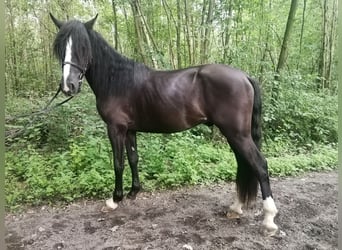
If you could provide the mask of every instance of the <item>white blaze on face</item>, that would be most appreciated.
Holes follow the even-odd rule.
[[[71,65],[69,64],[65,64],[63,67],[63,84],[62,89],[64,92],[68,92],[69,91],[69,87],[67,85],[67,80],[70,74]],[[64,62],[72,62],[72,40],[70,36],[67,42],[65,56]]]

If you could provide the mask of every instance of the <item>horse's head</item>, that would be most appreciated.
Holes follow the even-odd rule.
[[[51,18],[52,20],[59,30],[53,45],[55,54],[58,58],[62,66],[62,73],[63,75],[60,83],[60,87],[63,93],[69,96],[75,95],[80,92],[82,81],[90,65],[92,58],[92,53],[91,44],[89,38],[88,31],[92,29],[97,17],[97,15],[92,19],[85,23],[75,20],[65,22],[58,20],[50,13]]]

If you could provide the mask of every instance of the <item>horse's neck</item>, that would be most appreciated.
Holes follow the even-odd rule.
[[[89,69],[86,75],[87,80],[90,86],[97,98],[102,98],[107,96],[116,95],[121,95],[131,90],[134,85],[145,80],[150,70],[145,65],[137,63],[133,61],[122,56],[112,49],[108,47],[101,48],[96,48],[99,50],[93,53],[93,59]],[[100,53],[101,57],[98,56]]]

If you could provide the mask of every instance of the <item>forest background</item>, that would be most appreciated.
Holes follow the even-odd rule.
[[[125,0],[54,0],[17,1],[6,0],[5,18],[6,22],[5,45],[6,58],[5,79],[6,117],[5,130],[5,185],[7,209],[14,210],[23,204],[31,205],[72,201],[79,198],[108,197],[113,189],[114,180],[112,155],[104,124],[96,112],[94,96],[86,85],[80,94],[70,102],[47,113],[24,116],[44,107],[57,89],[61,74],[61,67],[52,52],[52,44],[57,31],[49,16],[49,11],[62,20],[76,18],[85,21],[100,13],[95,27],[116,50],[128,57],[157,69],[174,69],[209,63],[224,63],[243,70],[258,80],[262,89],[263,107],[263,151],[268,160],[271,176],[295,175],[303,172],[333,169],[337,167],[337,59],[336,54],[337,32],[337,0],[247,0],[161,0],[157,1]],[[147,190],[233,180],[236,172],[235,158],[226,142],[215,127],[211,128],[203,125],[181,133],[166,135],[138,134],[138,147],[140,155],[139,168],[143,188]],[[130,171],[125,171],[125,188],[130,186]]]

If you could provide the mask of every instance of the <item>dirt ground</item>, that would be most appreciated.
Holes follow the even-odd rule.
[[[14,249],[92,249],[96,250],[157,249],[238,249],[242,250],[261,249],[301,249],[305,250],[322,249],[337,249],[338,235],[338,204],[337,200],[338,188],[338,176],[337,171],[322,173],[311,173],[295,178],[272,178],[271,182],[275,200],[279,213],[275,220],[280,229],[276,236],[268,237],[263,236],[260,225],[262,221],[262,202],[259,198],[253,208],[245,211],[243,217],[236,219],[229,219],[225,216],[229,206],[234,200],[235,188],[234,183],[220,184],[209,186],[198,186],[176,190],[151,193],[140,193],[136,200],[126,200],[114,211],[109,211],[104,208],[104,201],[85,201],[74,203],[64,207],[50,207],[46,206],[27,210],[21,214],[7,214],[5,219],[6,227],[6,242],[9,250]]]

